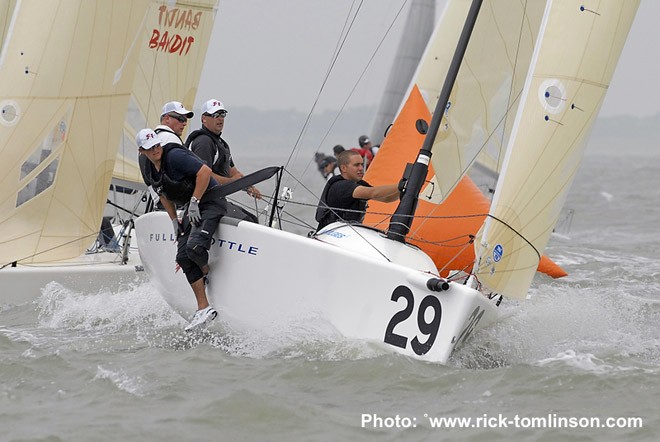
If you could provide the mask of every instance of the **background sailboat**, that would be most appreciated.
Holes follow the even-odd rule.
[[[197,1],[170,6],[162,1],[106,2],[63,0],[49,3],[47,8],[39,1],[5,2],[11,13],[3,32],[3,48],[0,57],[1,100],[0,130],[1,140],[0,151],[3,156],[0,202],[3,212],[0,218],[0,282],[5,303],[25,301],[21,292],[37,293],[49,281],[59,281],[89,288],[114,287],[143,277],[137,254],[129,254],[127,265],[122,265],[122,257],[113,253],[83,254],[97,238],[111,181],[117,186],[137,188],[143,186],[137,165],[137,150],[134,144],[134,133],[141,128],[157,124],[162,104],[180,96],[193,102],[215,15],[215,2]],[[112,192],[114,203],[132,210],[140,195]]]
[[[145,189],[138,165],[138,152],[135,146],[135,136],[138,131],[146,127],[154,127],[158,125],[163,103],[174,100],[184,103],[189,109],[193,107],[217,11],[218,0],[200,0],[172,3],[159,0],[151,0],[138,40],[140,43],[136,49],[139,53],[137,67],[126,112],[122,136],[118,146],[112,182],[115,187],[134,189]],[[135,206],[135,197],[117,192],[112,199],[116,203],[125,208]],[[109,214],[125,218],[126,213],[118,210],[110,210]],[[145,209],[142,205],[140,213]]]
[[[137,54],[130,49],[147,5],[146,1],[116,2],[57,1],[53,2],[23,1],[15,4],[0,56],[0,131],[2,162],[0,166],[0,198],[2,234],[0,260],[3,264],[15,261],[23,263],[46,262],[76,257],[85,251],[97,234],[116,154],[116,148],[137,61]]]
[[[472,244],[475,236],[486,218],[489,208],[489,201],[468,175],[464,176],[448,197],[438,205],[423,198],[419,201],[410,233],[405,240],[416,245],[426,252],[433,260],[442,275],[446,277],[453,270],[470,270],[474,263],[475,256]],[[375,160],[366,173],[365,179],[373,185],[389,184],[394,176],[402,176],[407,163],[413,162],[425,137],[415,129],[415,123],[419,118],[430,121],[430,114],[417,88],[414,87],[407,101],[393,125]],[[397,207],[397,203],[384,203],[371,200],[363,224],[382,229],[386,228],[390,217]],[[538,267],[539,271],[555,278],[566,276],[566,272],[551,260],[543,255]],[[431,165],[425,180],[430,181],[436,173]]]

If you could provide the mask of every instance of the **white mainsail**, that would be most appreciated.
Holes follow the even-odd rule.
[[[98,233],[125,115],[138,53],[132,50],[132,43],[148,4],[147,0],[97,0],[23,0],[1,3],[11,9],[10,25],[5,24],[2,51],[0,55],[0,224],[0,264],[12,262],[32,263],[66,259],[78,256],[92,243]]]
[[[165,2],[161,0],[151,0],[148,10],[135,43],[139,56],[138,65],[131,90],[131,96],[127,108],[122,140],[119,143],[113,177],[131,185],[143,185],[138,164],[138,152],[135,145],[135,135],[141,129],[158,125],[162,107],[168,101],[181,101],[190,109],[194,102],[212,31],[217,10],[218,0],[194,0],[171,2]]]
[[[441,127],[433,146],[432,164],[437,174],[430,185],[423,189],[420,198],[438,204],[448,196],[477,158],[491,158],[489,168],[498,170],[496,162],[503,149],[513,122],[507,118],[517,107],[543,14],[544,4],[539,1],[501,0],[485,0],[481,8],[470,41],[447,106]],[[418,87],[430,110],[434,110],[443,84],[441,80],[446,77],[471,1],[467,0],[450,0],[447,4],[426,49],[412,83]]]
[[[582,157],[586,139],[599,110],[638,7],[639,0],[591,0],[578,3],[566,0],[552,0],[547,3],[540,37],[535,50],[531,68],[526,81],[522,103],[519,109],[488,218],[475,243],[476,262],[475,271],[479,281],[489,289],[513,298],[522,298],[526,296],[541,254],[546,246]]]

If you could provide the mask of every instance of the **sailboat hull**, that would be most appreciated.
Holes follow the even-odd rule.
[[[136,254],[129,254],[129,261],[125,264],[120,264],[116,253],[103,252],[98,254],[83,255],[78,258],[55,263],[22,265],[15,267],[6,267],[0,270],[0,301],[5,304],[16,305],[32,302],[41,295],[42,289],[50,283],[54,282],[83,293],[97,293],[103,290],[115,291],[123,287],[131,287],[147,281],[146,275]]]
[[[414,247],[388,240],[376,230],[363,227],[330,225],[315,240],[252,223],[222,219],[210,251],[210,281],[207,287],[209,300],[220,312],[221,317],[233,328],[245,330],[282,330],[282,324],[313,318],[324,325],[329,323],[345,337],[370,341],[396,352],[427,361],[445,363],[455,347],[465,341],[473,331],[497,319],[497,307],[479,292],[465,285],[450,282],[448,290],[435,293],[426,286],[428,280],[436,278],[432,262],[428,256]],[[184,317],[189,317],[196,307],[192,291],[182,272],[175,267],[176,247],[168,214],[157,212],[143,215],[136,222],[139,251],[146,271],[166,301]]]

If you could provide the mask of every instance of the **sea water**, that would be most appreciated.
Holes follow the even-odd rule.
[[[390,353],[370,343],[342,338],[318,318],[305,318],[265,333],[236,333],[220,321],[212,329],[191,335],[182,332],[185,321],[171,310],[149,283],[123,291],[90,293],[52,283],[37,294],[25,294],[34,302],[0,306],[0,441],[184,441],[207,440],[242,441],[392,441],[396,440],[653,441],[660,439],[660,419],[657,407],[660,390],[660,261],[658,257],[660,208],[659,157],[586,156],[565,205],[574,215],[551,241],[546,253],[567,270],[570,276],[559,280],[537,277],[525,302],[504,301],[501,321],[477,333],[444,365],[426,363]]]

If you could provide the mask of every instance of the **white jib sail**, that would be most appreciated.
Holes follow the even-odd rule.
[[[502,171],[491,206],[490,215],[475,242],[477,264],[475,268],[479,281],[488,289],[513,298],[525,298],[542,254],[548,241],[583,155],[587,137],[599,110],[639,4],[639,0],[593,0],[577,2],[570,0],[553,0],[548,2],[542,29],[525,86],[523,104],[519,109]]]

